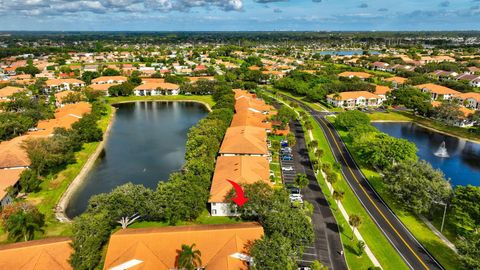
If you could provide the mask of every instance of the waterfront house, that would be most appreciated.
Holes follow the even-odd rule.
[[[344,92],[333,94],[327,95],[327,103],[328,103],[336,107],[352,108],[363,107],[376,107],[381,105],[384,99],[380,96],[367,91],[353,91],[349,92]]]
[[[443,86],[430,83],[425,84],[417,85],[415,87],[419,89],[423,92],[426,92],[431,94],[431,99],[434,100],[449,100],[454,96],[459,94],[461,93],[457,91]]]
[[[260,181],[272,186],[272,184],[269,178],[269,162],[266,157],[250,156],[219,156],[217,159],[211,185],[209,202],[212,216],[233,216],[237,215],[235,208],[226,198],[226,197],[233,186],[227,181],[227,179],[235,182],[239,184],[252,184]]]
[[[134,88],[134,94],[137,96],[147,96],[168,95],[178,95],[180,91],[180,86],[176,84],[161,82],[160,83],[154,82],[148,82],[140,85]]]
[[[385,71],[390,71],[387,69],[391,66],[387,63],[383,62],[377,62],[379,61],[375,62],[371,64],[371,68],[374,70]]]
[[[249,264],[254,261],[249,254],[249,248],[255,240],[260,239],[264,233],[262,227],[256,223],[241,223],[237,224],[203,225],[176,226],[157,228],[125,229],[118,231],[111,235],[107,250],[103,270],[112,270],[138,269],[145,270],[169,270],[178,269],[177,261],[182,245],[195,245],[195,249],[200,251],[202,265],[197,269],[222,270],[249,270]]]

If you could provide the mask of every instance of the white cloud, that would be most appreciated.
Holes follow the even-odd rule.
[[[97,13],[132,12],[139,12],[158,11],[162,12],[179,11],[186,12],[194,8],[216,8],[226,11],[241,11],[243,8],[243,0],[0,0],[0,13],[31,15],[60,15],[68,13],[80,13],[84,12]]]

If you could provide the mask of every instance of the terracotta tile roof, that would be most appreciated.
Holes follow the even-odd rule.
[[[373,76],[373,75],[370,74],[365,72],[343,72],[339,74],[338,75],[338,76],[343,77],[352,77],[365,78],[369,78]]]
[[[151,83],[165,83],[165,79],[161,78],[141,78],[142,80],[142,84]]]
[[[21,168],[23,169],[0,169],[0,200],[4,198],[7,194],[7,189],[12,186],[13,186],[19,181],[20,177],[20,175],[25,169]]]
[[[234,257],[239,254],[248,255],[248,246],[254,241],[262,237],[264,229],[256,223],[239,223],[241,224],[217,225],[201,225],[138,229],[127,229],[118,231],[111,236],[103,269],[108,270],[128,262],[139,263],[128,270],[167,270],[176,268],[176,261],[182,244],[195,244],[197,249],[201,252],[202,267],[211,270],[248,270],[247,262]]]
[[[86,84],[82,81],[77,79],[50,79],[46,81],[46,85],[49,86],[57,86],[65,83],[68,84]]]
[[[92,84],[104,82],[111,81],[109,80],[116,81],[127,81],[127,77],[123,76],[102,76],[97,78],[96,78],[91,81]]]
[[[255,127],[247,126],[240,126],[236,127],[231,127],[227,129],[222,145],[221,145],[219,153],[224,154],[259,154],[264,155],[268,154],[268,151],[266,141],[266,132],[264,128]]]
[[[467,93],[461,93],[457,95],[453,96],[456,98],[464,100],[469,99],[473,99],[477,101],[478,102],[480,102],[480,93],[474,92],[469,92]]]
[[[188,79],[191,83],[195,83],[200,80],[207,80],[212,81],[216,79],[212,76],[205,76],[203,77],[188,77]]]
[[[0,89],[0,98],[6,98],[18,92],[20,92],[24,90],[23,88],[11,86],[7,86],[5,87]]]
[[[259,127],[267,129],[271,129],[272,125],[271,123],[267,122],[266,121],[266,116],[260,113],[256,113],[248,110],[242,110],[244,111],[237,112],[234,116],[231,123],[230,127],[244,126],[248,126]]]
[[[72,249],[70,245],[70,239],[66,238],[49,238],[51,239],[37,240],[0,246],[0,269],[45,270],[69,270],[73,269],[68,262],[68,260],[72,252]]]
[[[235,110],[236,112],[240,112],[244,110],[248,110],[256,112],[261,113],[265,111],[269,112],[273,110],[274,110],[272,106],[266,104],[263,100],[246,97],[238,97],[240,98],[236,99],[235,106]]]
[[[396,77],[386,78],[385,77],[384,81],[395,82],[398,84],[404,84],[407,80],[406,78],[395,76]]]
[[[108,89],[112,86],[118,85],[118,82],[117,84],[113,83],[115,84],[95,84],[89,85],[90,88],[97,91],[106,91],[104,92],[108,91]]]
[[[446,94],[452,94],[454,95],[459,94],[461,93],[457,91],[443,86],[430,83],[428,83],[426,84],[416,85],[415,87],[420,89],[423,90],[425,89],[426,90],[429,92],[433,92],[433,93],[445,95]]]
[[[0,143],[0,169],[4,168],[21,167],[26,167],[30,165],[30,161],[28,157],[27,153],[22,147],[25,140],[32,137],[26,135],[25,136],[21,136],[13,138],[12,140],[6,141]]]
[[[228,128],[220,148],[220,154],[259,154],[264,155],[268,154],[267,143],[266,145],[267,136],[264,128],[252,127],[241,126],[237,127],[232,127]]]
[[[365,98],[366,99],[377,99],[382,98],[377,95],[367,91],[351,91],[349,92],[343,92],[339,93],[339,97],[340,96],[337,100],[342,100],[357,99],[361,97]],[[335,94],[330,94],[326,96],[333,99],[334,99]]]
[[[216,162],[215,171],[213,176],[209,202],[224,202],[226,196],[232,187],[230,183],[226,179],[234,181],[238,183],[251,184],[259,181],[263,181],[271,186],[271,182],[269,179],[269,162],[265,157],[245,156],[219,156]]]
[[[55,113],[55,118],[60,118],[69,115],[80,117],[87,113],[91,112],[91,104],[87,102],[78,102],[80,103],[72,104],[68,104],[63,107],[57,109]]]
[[[375,85],[375,94],[378,95],[385,95],[392,90],[387,86],[377,85]]]

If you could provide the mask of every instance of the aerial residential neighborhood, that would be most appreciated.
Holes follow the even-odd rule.
[[[161,1],[16,1],[0,2],[0,242],[0,270],[97,270],[325,270],[421,269],[456,270],[480,270],[480,34],[478,1],[331,1],[220,0],[212,1],[165,0]]]

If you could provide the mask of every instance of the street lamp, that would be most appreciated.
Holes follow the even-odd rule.
[[[443,202],[440,202],[432,201],[437,204],[442,205],[444,206],[444,210],[442,220],[440,232],[443,232],[444,225],[446,213],[447,208],[447,204]]]

